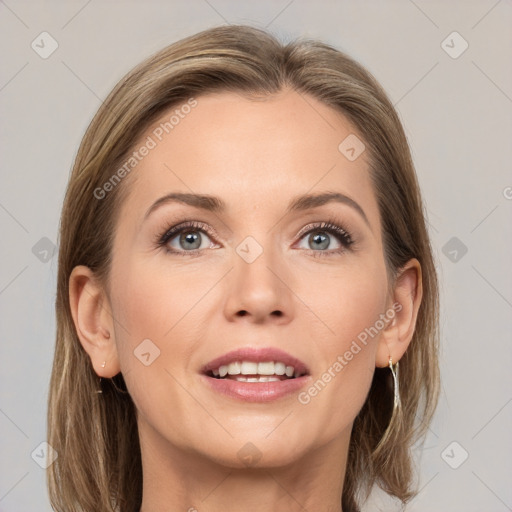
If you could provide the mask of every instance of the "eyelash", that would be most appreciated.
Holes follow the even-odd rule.
[[[349,231],[342,226],[337,224],[335,220],[329,220],[325,222],[315,223],[308,226],[298,234],[298,238],[301,239],[306,235],[316,232],[324,232],[336,236],[344,248],[325,251],[319,251],[311,250],[314,257],[325,257],[343,253],[347,250],[352,250],[351,247],[355,242]],[[203,249],[197,249],[186,251],[177,251],[168,247],[167,243],[178,234],[189,231],[202,231],[209,236],[216,237],[215,233],[206,224],[196,221],[187,221],[167,229],[162,234],[157,236],[157,246],[164,248],[167,253],[178,254],[184,256],[198,256]]]

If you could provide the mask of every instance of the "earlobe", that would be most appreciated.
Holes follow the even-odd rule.
[[[107,378],[112,377],[120,371],[115,342],[114,329],[110,305],[106,293],[92,271],[87,266],[77,266],[72,271],[69,282],[69,298],[72,317],[78,337],[84,349],[90,357],[92,364],[97,375]]]
[[[387,367],[391,356],[393,364],[400,360],[411,342],[415,330],[417,317],[423,294],[421,266],[418,260],[413,257],[397,274],[394,287],[391,307],[394,312],[393,318],[382,332],[377,349],[376,362],[376,367]]]

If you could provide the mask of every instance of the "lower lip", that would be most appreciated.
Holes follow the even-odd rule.
[[[210,377],[206,375],[200,375],[213,390],[235,399],[247,402],[268,402],[276,400],[297,392],[308,382],[310,377],[306,375],[292,379],[268,382],[246,382],[229,379],[219,379]]]

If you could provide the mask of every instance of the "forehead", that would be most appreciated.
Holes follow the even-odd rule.
[[[174,191],[214,195],[224,198],[229,208],[239,211],[243,208],[257,209],[269,204],[280,205],[286,196],[294,196],[316,191],[337,190],[353,196],[370,208],[375,206],[369,175],[366,151],[351,162],[339,149],[341,143],[349,137],[357,136],[357,129],[339,112],[308,95],[291,90],[283,90],[276,94],[257,99],[230,92],[224,92],[198,96],[191,101],[176,105],[161,115],[146,131],[134,147],[135,151],[146,145],[150,148],[140,160],[133,172],[135,180],[126,201],[130,207],[144,207],[162,195]]]

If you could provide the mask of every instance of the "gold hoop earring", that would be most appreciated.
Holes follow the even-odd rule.
[[[399,389],[399,364],[398,360],[393,367],[392,357],[390,354],[389,361],[389,367],[393,378],[394,388],[393,409],[391,417],[387,427],[379,442],[374,450],[374,454],[380,452],[381,447],[386,443],[394,426],[395,421],[401,410],[401,403]]]
[[[399,362],[397,361],[393,369],[392,357],[390,355],[389,362],[389,366],[391,373],[393,377],[394,385],[394,399],[393,414],[396,408],[400,407],[399,380]]]

